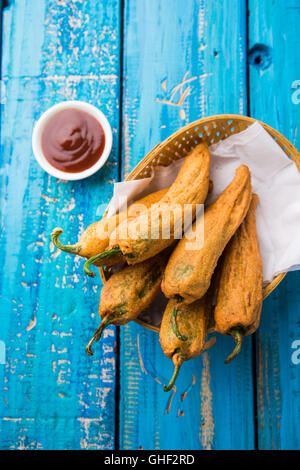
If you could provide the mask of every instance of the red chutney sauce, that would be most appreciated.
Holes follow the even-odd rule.
[[[73,173],[80,172],[88,169],[96,163],[102,155],[105,143],[105,136],[103,128],[97,120],[87,112],[71,108],[59,112],[52,117],[45,126],[41,139],[42,149],[45,157],[52,166],[63,171]]]

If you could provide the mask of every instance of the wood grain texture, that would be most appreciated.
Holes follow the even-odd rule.
[[[123,178],[150,149],[186,123],[207,115],[219,113],[247,114],[247,2],[249,7],[249,90],[251,115],[275,127],[299,147],[300,92],[300,66],[298,61],[300,9],[298,0],[215,0],[164,1],[122,0],[36,0],[33,7],[29,0],[9,0],[4,14],[2,56],[2,71],[6,92],[1,98],[1,210],[0,259],[2,266],[0,281],[0,449],[114,449],[116,432],[115,425],[116,334],[114,328],[108,327],[93,359],[84,355],[85,346],[98,323],[97,305],[101,286],[99,277],[92,281],[82,274],[82,260],[57,251],[50,245],[49,234],[57,224],[64,228],[63,240],[73,242],[87,225],[101,216],[112,193],[113,184],[119,173],[119,104],[121,40],[124,48],[123,85],[123,140],[121,173]],[[163,384],[169,380],[174,367],[159,348],[158,335],[131,323],[120,329],[120,449],[254,449],[254,393],[251,338],[246,338],[242,353],[232,364],[225,366],[223,361],[232,348],[232,339],[218,336],[216,347],[183,365],[174,395],[163,393]],[[300,339],[300,273],[290,273],[264,304],[261,326],[257,335],[257,360],[258,444],[261,449],[300,449],[299,365],[292,362],[293,344]],[[50,106],[65,99],[82,99],[98,106],[107,116],[113,129],[113,151],[107,163],[97,175],[80,182],[65,182],[46,175],[35,162],[31,148],[31,134],[34,121]],[[121,30],[121,7],[124,3],[124,30]]]
[[[143,2],[132,0],[125,1],[123,127],[123,178],[150,149],[186,123],[207,115],[221,113],[246,114],[246,18],[246,2],[216,1],[212,9],[210,1]],[[217,346],[200,357],[183,365],[174,397],[163,392],[163,384],[167,382],[173,370],[172,363],[162,354],[157,334],[147,331],[136,325],[131,324],[121,329],[121,360],[120,447],[124,449],[254,449],[254,421],[251,340],[247,338],[242,353],[238,359],[226,367],[223,362],[233,345],[231,339],[218,336]]]
[[[268,299],[264,302],[261,325],[257,339],[258,385],[258,427],[259,449],[300,449],[300,385],[299,364],[293,364],[292,359],[293,350],[292,345],[295,340],[300,340],[300,273],[290,273]],[[298,0],[276,1],[262,0],[249,0],[250,80],[250,95],[251,115],[268,123],[282,133],[299,149],[300,143],[298,129],[300,118],[300,104],[292,102],[295,91],[293,83],[300,80],[299,45],[300,4]]]
[[[118,160],[120,36],[119,0],[112,0],[100,3],[89,1],[40,0],[34,3],[22,0],[11,1],[4,14],[3,77],[6,88],[6,98],[1,110],[1,244],[0,253],[2,269],[0,307],[1,328],[0,339],[6,343],[6,366],[0,364],[1,395],[0,400],[0,440],[2,449],[105,449],[114,447],[115,424],[115,332],[113,328],[107,329],[104,340],[93,360],[85,354],[85,346],[98,322],[99,277],[94,282],[84,276],[81,260],[57,251],[50,245],[49,235],[54,226],[63,226],[64,240],[72,242],[85,227],[101,215],[112,193],[114,180],[118,178]],[[50,177],[42,171],[34,159],[31,148],[31,135],[34,122],[49,106],[65,99],[82,99],[98,106],[107,116],[113,129],[114,144],[112,154],[103,169],[95,176],[80,182],[66,182]]]

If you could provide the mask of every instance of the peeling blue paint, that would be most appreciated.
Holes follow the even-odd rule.
[[[257,385],[258,415],[258,445],[260,449],[300,449],[300,370],[291,363],[291,341],[300,337],[300,276],[298,271],[287,275],[284,280],[264,303],[261,324],[257,338]],[[270,2],[269,0],[249,0],[249,40],[251,44],[259,43],[268,44],[272,49],[272,65],[260,76],[251,66],[249,88],[251,108],[251,115],[271,125],[284,135],[299,149],[300,139],[298,129],[300,121],[300,106],[296,106],[292,103],[290,90],[292,83],[300,78],[300,63],[296,52],[299,48],[299,20],[299,0],[294,0]]]
[[[6,362],[6,346],[4,341],[0,341],[0,364],[4,365]]]
[[[83,273],[81,260],[58,252],[50,245],[50,232],[57,224],[63,227],[66,240],[77,240],[79,232],[96,219],[96,211],[100,203],[108,203],[113,191],[113,181],[118,178],[119,82],[119,39],[120,35],[119,2],[114,0],[99,5],[94,2],[43,0],[34,3],[16,0],[4,11],[3,77],[8,97],[1,110],[1,198],[1,248],[0,307],[1,335],[6,344],[6,365],[0,368],[0,447],[6,449],[20,448],[33,449],[112,449],[115,444],[115,329],[109,328],[93,359],[85,355],[85,347],[98,323],[98,303],[101,284],[98,276],[95,280],[87,279]],[[87,180],[72,183],[57,180],[44,173],[34,159],[31,147],[31,134],[34,121],[51,105],[66,99],[83,99],[99,107],[106,115],[113,129],[113,150],[104,168],[97,174]]]
[[[121,329],[120,358],[120,403],[115,404],[116,368],[116,336],[114,327],[108,327],[93,359],[85,355],[85,346],[98,323],[98,303],[101,286],[99,277],[92,281],[82,274],[82,260],[56,251],[50,244],[49,235],[54,226],[63,226],[65,240],[73,242],[88,224],[99,218],[112,194],[114,181],[125,176],[150,149],[184,124],[204,116],[220,113],[246,114],[250,107],[251,115],[267,122],[287,136],[299,148],[299,110],[294,85],[300,78],[298,55],[299,0],[257,0],[221,1],[197,0],[168,2],[127,0],[88,1],[42,0],[35,2],[11,0],[4,12],[2,55],[4,102],[1,96],[1,158],[0,309],[1,332],[0,349],[0,449],[113,449],[118,434],[120,449],[254,449],[256,427],[259,449],[300,448],[299,407],[299,367],[291,361],[292,348],[300,338],[300,278],[297,272],[288,275],[264,305],[261,326],[257,335],[257,351],[252,351],[252,339],[246,337],[242,355],[227,367],[222,363],[232,347],[231,339],[218,336],[215,348],[183,366],[174,395],[163,393],[163,385],[172,373],[172,363],[162,354],[156,334],[131,323]],[[51,105],[65,99],[83,99],[97,106],[107,115],[113,130],[113,150],[103,170],[87,180],[72,183],[56,180],[45,174],[33,158],[30,139],[34,121]],[[119,432],[115,433],[116,411],[119,415]],[[124,8],[124,30],[121,24],[121,4]],[[252,49],[247,67],[248,42]],[[121,150],[119,140],[121,125],[123,138]],[[122,99],[119,95],[123,72]],[[120,70],[122,50],[124,67]]]

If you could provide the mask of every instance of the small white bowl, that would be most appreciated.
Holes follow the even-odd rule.
[[[54,105],[45,112],[41,116],[34,126],[32,137],[32,146],[35,158],[41,167],[50,175],[60,179],[69,180],[78,180],[86,178],[97,172],[105,163],[107,160],[111,151],[112,143],[112,133],[110,125],[108,121],[102,112],[94,106],[88,103],[80,101],[67,101]],[[88,113],[94,117],[99,123],[103,129],[105,136],[105,145],[101,156],[95,164],[89,168],[81,172],[71,173],[59,170],[51,165],[46,158],[42,149],[41,140],[45,126],[51,118],[59,112],[70,108],[73,109],[77,109]]]

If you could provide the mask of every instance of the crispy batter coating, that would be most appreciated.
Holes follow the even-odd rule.
[[[236,171],[234,179],[218,198],[205,210],[204,217],[204,238],[202,247],[199,249],[191,249],[188,234],[183,237],[178,244],[171,256],[166,268],[162,284],[162,289],[165,295],[169,298],[177,296],[182,296],[184,303],[191,303],[203,297],[209,288],[212,276],[218,260],[227,244],[245,217],[249,207],[251,199],[251,181],[249,169],[246,165],[241,165]],[[195,222],[191,230],[195,233],[197,230],[202,229],[202,224]]]
[[[258,196],[254,194],[246,217],[226,248],[224,254],[222,261],[220,280],[215,311],[215,328],[219,333],[228,334],[234,327],[242,327],[244,335],[252,334],[259,326],[263,297],[263,267],[257,237],[255,211],[258,200]]]
[[[152,193],[130,205],[128,209],[108,218],[104,218],[101,220],[90,225],[81,236],[77,244],[80,245],[79,255],[83,257],[90,258],[104,251],[107,247],[109,243],[109,237],[118,225],[126,219],[131,220],[140,214],[144,210],[149,208],[153,204],[157,203],[167,192],[169,188],[165,188],[156,192]],[[117,255],[107,259],[96,261],[94,265],[101,266],[111,266],[123,260],[123,255]]]
[[[191,204],[193,208],[193,212],[195,215],[196,204],[204,204],[209,188],[209,171],[210,157],[207,144],[201,143],[186,157],[182,167],[175,181],[162,199],[155,205],[130,222],[125,226],[125,222],[121,223],[111,235],[109,247],[113,247],[118,246],[126,257],[128,264],[134,264],[150,258],[172,244],[178,229],[182,230],[183,222],[183,210],[185,204]],[[164,223],[170,219],[170,224],[167,224],[171,231],[167,235],[164,231]]]
[[[177,323],[180,333],[188,339],[185,341],[180,340],[176,335],[172,327],[172,314],[178,303],[177,299],[170,299],[165,310],[162,321],[160,331],[160,343],[164,353],[168,357],[172,359],[175,353],[180,349],[180,355],[185,361],[200,355],[204,348],[206,340],[208,321],[211,310],[205,297],[189,305],[181,305],[177,310]]]
[[[110,316],[114,318],[113,324],[118,325],[123,325],[136,318],[143,310],[149,306],[159,292],[164,268],[167,261],[167,255],[165,253],[133,266],[128,266],[113,274],[104,285],[101,292],[99,308],[99,313],[101,320]]]
[[[165,310],[160,331],[160,342],[163,350],[166,356],[172,359],[174,366],[174,371],[168,386],[164,386],[164,391],[170,391],[173,387],[177,378],[182,363],[201,354],[206,349],[210,348],[215,342],[215,337],[206,343],[206,336],[208,332],[209,320],[212,315],[212,299],[213,289],[209,289],[208,293],[201,299],[191,304],[182,304],[178,307],[178,299],[170,299]]]

